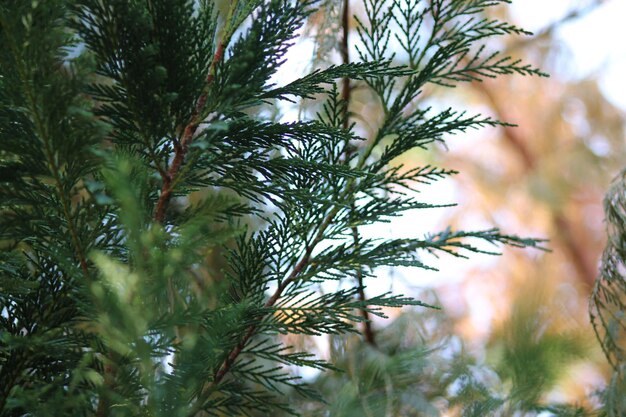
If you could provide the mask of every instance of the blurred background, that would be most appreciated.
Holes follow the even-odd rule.
[[[426,91],[429,104],[481,113],[520,126],[473,131],[448,138],[447,146],[413,152],[398,160],[408,168],[430,164],[461,172],[453,178],[421,189],[420,198],[432,203],[458,203],[457,207],[415,212],[383,226],[360,230],[364,235],[413,236],[439,231],[448,226],[459,229],[482,229],[496,226],[508,233],[549,239],[550,253],[506,248],[501,256],[473,256],[469,259],[426,259],[438,272],[399,268],[382,272],[366,285],[371,296],[390,289],[442,306],[442,310],[389,311],[390,320],[374,322],[375,343],[364,343],[359,337],[335,339],[292,338],[291,344],[316,348],[322,356],[331,356],[347,373],[334,375],[304,374],[330,401],[329,405],[303,404],[311,415],[354,416],[438,415],[513,416],[590,415],[600,410],[611,373],[589,321],[588,304],[605,240],[602,199],[612,179],[626,164],[626,0],[519,0],[490,9],[487,13],[532,31],[534,36],[501,38],[487,43],[550,74],[549,78],[505,76],[448,89],[436,88]],[[309,32],[329,44],[330,57],[336,47],[341,2],[329,2],[325,14],[312,16]],[[376,120],[369,93],[354,90],[350,107],[365,126],[367,120]],[[355,14],[363,13],[359,0],[350,4]],[[314,60],[325,55],[313,46]],[[299,57],[311,44],[300,43]],[[350,36],[356,36],[352,20]]]

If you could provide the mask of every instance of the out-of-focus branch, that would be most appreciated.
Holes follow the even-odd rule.
[[[558,232],[557,239],[568,259],[575,268],[580,281],[590,290],[594,283],[596,275],[596,267],[588,252],[581,243],[581,239],[575,236],[573,224],[562,212],[553,212],[553,223]],[[537,160],[527,145],[529,142],[528,138],[523,137],[518,129],[506,125],[502,130],[502,137],[510,146],[522,162],[526,173],[532,172],[537,167]],[[507,121],[511,120],[488,81],[473,82],[472,87],[483,95],[499,120]]]
[[[518,155],[522,161],[526,171],[531,171],[535,168],[536,162],[534,157],[528,147],[527,142],[516,128],[512,126],[502,126],[503,134],[503,138]],[[471,84],[474,89],[480,92],[487,101],[490,107],[497,117],[498,120],[505,121],[509,121],[510,119],[504,110],[487,80],[480,82],[476,81]]]
[[[558,231],[558,241],[568,259],[574,267],[581,282],[589,289],[593,287],[597,273],[595,263],[588,252],[581,243],[581,239],[575,235],[575,228],[571,221],[561,212],[552,212],[552,223]],[[582,7],[571,10],[561,18],[539,31],[531,38],[525,39],[513,44],[506,50],[506,54],[522,49],[539,39],[544,39],[550,36],[563,25],[586,16],[602,5],[606,4],[611,0],[595,0]],[[537,160],[527,145],[529,141],[514,127],[507,126],[502,128],[504,140],[509,144],[511,149],[517,154],[523,165],[526,173],[532,172],[537,167]],[[499,120],[509,121],[510,119],[492,88],[491,83],[487,82],[472,82],[473,88],[481,93],[497,116]]]

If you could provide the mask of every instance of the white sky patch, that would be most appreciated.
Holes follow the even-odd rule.
[[[572,4],[572,0],[516,0],[509,6],[512,11],[514,16],[519,19],[523,28],[533,32],[537,32],[551,23],[557,20],[566,13]]]
[[[609,0],[590,13],[579,19],[572,20],[561,26],[556,33],[557,39],[565,45],[571,54],[570,61],[559,76],[571,79],[578,79],[592,75],[598,76],[603,93],[615,104],[626,110],[626,44],[626,25],[624,21],[626,14],[626,0]],[[510,6],[521,26],[532,31],[538,31],[557,21],[575,7],[584,5],[582,1],[562,0],[517,0]]]

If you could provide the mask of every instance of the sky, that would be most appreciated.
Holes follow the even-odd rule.
[[[564,77],[579,78],[590,75],[598,76],[603,92],[615,104],[626,111],[626,0],[605,0],[604,4],[596,8],[582,18],[571,20],[560,27],[556,34],[566,47],[572,59],[564,67],[560,75]],[[590,3],[574,0],[514,0],[510,7],[521,26],[533,32],[537,32],[566,15],[573,5]]]

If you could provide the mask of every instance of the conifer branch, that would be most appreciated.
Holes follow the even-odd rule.
[[[68,229],[79,263],[84,275],[88,278],[89,274],[86,257],[76,229],[74,217],[71,215],[70,198],[65,194],[60,175],[60,170],[56,163],[53,150],[51,144],[51,139],[45,126],[36,101],[32,82],[27,75],[27,71],[24,67],[25,62],[20,53],[16,42],[3,15],[0,14],[2,18],[1,25],[6,37],[10,44],[10,49],[17,67],[20,78],[26,94],[36,131],[43,143],[46,160],[61,202],[63,214],[65,218]]]
[[[315,401],[320,399],[282,365],[335,369],[309,352],[294,352],[273,339],[275,334],[340,334],[362,331],[368,344],[376,343],[369,318],[384,317],[383,307],[429,306],[407,297],[384,294],[367,299],[362,281],[381,266],[410,266],[434,270],[418,258],[423,251],[465,257],[467,253],[494,253],[471,243],[536,247],[538,241],[500,234],[497,230],[435,233],[423,239],[368,239],[359,234],[361,226],[383,222],[410,210],[441,206],[409,197],[405,192],[454,172],[428,167],[404,170],[391,161],[407,151],[443,139],[445,135],[499,122],[450,110],[434,115],[413,106],[422,87],[462,55],[466,45],[485,36],[519,32],[513,25],[472,21],[466,38],[462,24],[446,35],[446,24],[498,1],[439,0],[422,11],[420,0],[411,0],[399,11],[401,2],[366,0],[367,27],[358,21],[356,31],[362,41],[359,62],[350,63],[350,3],[342,0],[340,62],[276,87],[273,80],[316,2],[305,0],[234,0],[223,20],[211,0],[85,1],[70,5],[64,0],[26,2],[11,0],[0,8],[15,31],[14,46],[24,46],[21,64],[32,98],[21,84],[9,51],[0,47],[0,134],[8,140],[0,145],[0,209],[10,215],[0,220],[0,238],[8,237],[10,247],[0,253],[0,286],[10,289],[0,322],[9,329],[0,346],[0,375],[24,390],[4,393],[0,403],[18,414],[54,415],[173,414],[249,415],[252,409],[267,415],[277,408],[296,415],[296,411],[279,398],[284,387]],[[353,80],[360,80],[380,97],[384,120],[370,141],[359,136],[351,93]],[[320,95],[328,97],[315,121],[267,121],[273,100],[307,100]],[[404,32],[399,38],[415,67],[392,67],[395,19]],[[87,286],[75,261],[93,250],[96,281]],[[209,284],[200,292],[195,271],[205,276],[224,265],[225,286]],[[435,21],[431,41],[422,47],[420,25],[425,16]],[[315,284],[337,279],[348,287],[318,295]],[[173,196],[181,196],[181,212],[168,210]],[[67,79],[54,71],[67,65],[73,71]],[[466,67],[445,79],[462,79]],[[98,158],[83,160],[91,149],[100,153]],[[53,236],[55,230],[69,231],[65,236]],[[67,56],[78,44],[77,58]],[[2,22],[0,41],[7,42]],[[88,100],[74,100],[87,91]],[[218,256],[205,257],[215,248]]]
[[[321,223],[317,230],[315,236],[307,246],[303,255],[286,278],[280,282],[277,288],[265,303],[263,308],[269,308],[275,305],[288,287],[297,279],[310,263],[313,252],[317,247],[326,237],[326,231],[335,219],[341,208],[337,203]],[[195,403],[190,410],[188,415],[193,416],[204,408],[206,402],[215,389],[231,369],[236,360],[244,350],[245,347],[252,337],[257,333],[258,328],[257,324],[249,327],[238,343],[231,350],[215,373],[211,382],[205,385]],[[347,181],[343,194],[338,197],[337,201],[343,201],[351,195],[354,191],[355,181],[354,176]],[[361,169],[367,160],[360,158],[357,164],[357,169]],[[371,147],[375,146],[374,142],[371,142],[365,152],[367,154],[371,153]],[[366,305],[362,307],[366,311]]]
[[[602,255],[599,275],[596,279],[590,299],[590,315],[592,324],[598,340],[609,362],[616,372],[622,377],[626,376],[626,319],[624,315],[626,307],[626,169],[623,169],[614,179],[604,198],[604,208],[607,233],[607,243]]]
[[[161,223],[164,221],[165,213],[169,204],[176,181],[176,177],[179,171],[194,137],[195,132],[202,121],[203,111],[207,98],[208,92],[206,88],[198,99],[190,121],[185,127],[180,142],[174,144],[174,148],[175,154],[171,164],[166,174],[163,178],[163,182],[159,198],[157,202],[154,217],[157,222]],[[207,87],[213,83],[217,66],[223,59],[225,46],[223,40],[219,42],[206,78]]]
[[[263,308],[269,308],[275,305],[286,289],[290,285],[297,279],[300,274],[309,264],[313,252],[319,243],[324,240],[326,230],[332,222],[340,208],[336,206],[329,214],[321,224],[315,237],[306,249],[304,254],[287,277],[280,283],[275,291],[265,303]],[[245,333],[237,344],[229,353],[213,376],[213,380],[204,387],[201,394],[194,405],[191,409],[188,415],[193,416],[198,412],[202,410],[206,401],[215,389],[231,369],[236,360],[243,351],[250,339],[256,334],[258,326],[253,325],[248,328]]]

